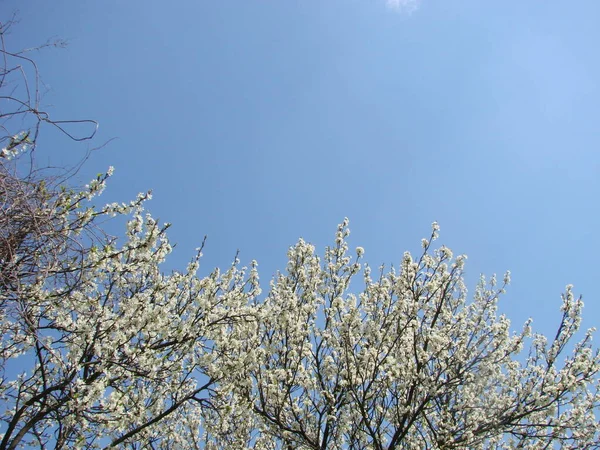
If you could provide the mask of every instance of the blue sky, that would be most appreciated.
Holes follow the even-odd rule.
[[[559,320],[560,293],[569,282],[585,297],[585,326],[600,326],[600,290],[597,272],[600,174],[600,60],[598,56],[600,3],[594,0],[575,2],[502,2],[421,0],[413,11],[392,8],[383,0],[263,1],[60,1],[2,1],[3,15],[18,8],[21,21],[7,43],[14,49],[35,46],[54,36],[69,40],[67,50],[45,50],[34,55],[48,90],[43,100],[54,119],[96,118],[101,127],[93,146],[118,137],[93,155],[78,177],[82,183],[111,164],[117,169],[103,198],[106,202],[133,199],[138,191],[154,190],[149,210],[163,221],[173,222],[170,236],[177,246],[169,267],[183,267],[205,235],[209,235],[202,272],[229,264],[238,248],[243,263],[257,259],[264,282],[285,265],[287,248],[301,236],[321,248],[332,242],[336,224],[350,217],[351,246],[363,246],[370,265],[398,263],[404,250],[416,251],[435,219],[441,226],[440,243],[468,256],[467,277],[471,289],[480,273],[512,271],[513,283],[500,305],[517,327],[531,315],[536,329],[549,333]],[[47,127],[38,148],[38,161],[67,165],[76,162],[86,151]]]

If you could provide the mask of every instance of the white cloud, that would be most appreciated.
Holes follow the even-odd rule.
[[[388,7],[395,10],[406,12],[412,12],[417,9],[420,0],[386,0]]]

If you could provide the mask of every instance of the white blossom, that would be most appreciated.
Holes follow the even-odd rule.
[[[507,317],[498,314],[497,304],[511,278],[508,271],[499,287],[495,277],[482,277],[470,296],[463,282],[465,255],[454,256],[450,248],[429,249],[438,236],[439,226],[434,222],[430,238],[422,240],[422,254],[403,253],[398,268],[381,266],[378,271],[357,262],[366,251],[355,246],[356,258],[351,257],[348,218],[337,227],[332,244],[319,255],[313,245],[302,239],[288,250],[288,263],[262,294],[257,261],[241,268],[237,256],[230,266],[200,277],[202,245],[183,270],[165,274],[160,267],[173,249],[167,237],[168,224],[161,224],[144,210],[151,193],[140,194],[134,201],[95,208],[92,202],[103,190],[110,171],[95,178],[81,192],[53,187],[25,189],[26,195],[7,198],[1,212],[20,221],[34,218],[37,225],[10,251],[30,258],[3,258],[0,291],[0,449],[26,447],[93,448],[98,446],[219,449],[476,448],[596,448],[600,438],[598,421],[600,356],[592,344],[592,329],[577,343],[584,303],[568,284],[562,298],[560,324],[550,339],[532,330],[531,319],[516,333]],[[121,241],[100,233],[102,221],[114,216],[125,220]]]

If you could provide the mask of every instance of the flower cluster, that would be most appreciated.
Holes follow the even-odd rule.
[[[86,448],[110,444],[115,446],[129,442],[160,442],[167,446],[177,444],[184,423],[192,436],[199,435],[202,412],[218,398],[216,391],[226,372],[232,374],[237,359],[232,356],[240,337],[233,334],[232,323],[254,320],[254,309],[249,300],[260,293],[255,265],[249,275],[235,264],[224,273],[216,271],[204,278],[197,277],[200,250],[185,271],[163,274],[159,266],[172,250],[166,235],[167,225],[162,226],[143,209],[147,194],[126,205],[109,205],[97,211],[88,202],[101,192],[109,174],[101,174],[80,192],[57,189],[21,189],[32,196],[23,205],[23,196],[3,196],[2,218],[19,219],[20,229],[6,231],[19,236],[18,240],[6,235],[2,242],[11,245],[0,262],[3,274],[0,286],[0,405],[0,449],[27,445]],[[128,217],[123,243],[101,233],[98,222],[113,215]]]
[[[599,352],[591,347],[591,330],[568,356],[564,353],[581,324],[582,301],[573,297],[570,285],[563,297],[563,317],[554,339],[549,343],[540,335],[531,334],[530,320],[519,333],[512,332],[508,318],[497,314],[497,303],[511,276],[507,271],[499,287],[495,277],[481,280],[470,299],[461,277],[466,257],[454,255],[446,246],[432,251],[429,245],[438,238],[439,226],[434,222],[431,236],[423,241],[424,252],[416,258],[406,252],[399,270],[381,268],[375,281],[368,265],[363,270],[363,285],[350,287],[361,268],[348,254],[348,223],[346,219],[336,231],[334,247],[326,248],[323,259],[316,255],[314,247],[301,240],[289,251],[287,273],[277,275],[261,308],[260,322],[249,337],[257,352],[245,366],[244,384],[230,386],[231,398],[237,407],[228,420],[238,433],[227,432],[228,444],[240,448],[274,449],[459,448],[598,448],[600,429],[596,416],[600,402],[598,376],[600,365]],[[214,434],[215,448],[222,448],[226,443]],[[529,356],[523,351],[529,342]],[[356,256],[364,255],[360,246]]]
[[[22,184],[4,171],[0,191],[3,229],[0,244],[0,450],[25,446],[83,448],[121,447],[233,449],[502,448],[597,448],[600,437],[598,421],[600,356],[591,344],[592,330],[578,344],[571,344],[580,327],[583,304],[567,285],[559,328],[551,340],[532,332],[530,321],[516,334],[507,318],[497,313],[497,301],[511,279],[508,271],[501,282],[483,277],[470,297],[463,283],[464,255],[456,256],[446,247],[431,249],[440,229],[435,223],[420,255],[404,254],[398,269],[381,267],[376,275],[362,260],[365,250],[358,246],[352,256],[347,240],[350,233],[347,218],[337,229],[332,246],[319,257],[314,246],[302,239],[288,251],[287,271],[277,274],[262,297],[257,262],[241,268],[237,258],[227,270],[198,276],[202,246],[184,270],[166,274],[159,268],[172,249],[163,226],[143,209],[149,193],[131,202],[95,208],[91,202],[103,189],[109,174],[100,174],[80,192],[34,183]],[[113,216],[127,218],[121,241],[102,233],[101,221]]]

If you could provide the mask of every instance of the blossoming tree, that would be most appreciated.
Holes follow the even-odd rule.
[[[226,328],[233,322],[247,320],[247,303],[257,285],[255,279],[248,279],[234,266],[223,273],[216,271],[202,280],[196,276],[199,253],[184,272],[162,274],[159,266],[171,249],[163,228],[142,211],[146,194],[130,204],[109,205],[97,211],[84,203],[102,189],[106,176],[101,176],[80,193],[49,189],[42,184],[14,179],[3,164],[0,174],[1,273],[0,282],[0,393],[1,449],[19,448],[23,446],[89,447],[137,442],[169,448],[200,439],[200,418],[203,408],[209,407],[213,393],[228,364],[226,347],[231,346]],[[123,245],[105,237],[95,223],[107,216],[131,213]]]
[[[500,286],[494,276],[488,282],[482,278],[470,300],[463,284],[464,255],[455,258],[447,247],[431,251],[431,243],[437,238],[438,228],[434,223],[431,238],[423,241],[423,253],[415,258],[406,252],[398,271],[381,269],[375,278],[367,265],[364,269],[360,287],[349,284],[358,276],[363,249],[358,247],[353,261],[345,239],[349,233],[347,220],[338,229],[334,246],[327,248],[322,259],[316,255],[314,247],[302,240],[290,250],[287,272],[273,279],[249,347],[257,349],[234,386],[227,387],[237,420],[226,421],[227,428],[218,430],[230,438],[237,434],[240,449],[250,442],[257,448],[353,449],[546,448],[600,448],[598,416],[600,355],[590,344],[592,330],[584,334],[582,341],[567,348],[580,325],[583,302],[574,297],[571,286],[567,286],[561,309],[563,318],[552,340],[531,331],[529,321],[518,334],[511,332],[509,319],[497,313],[497,300],[510,280],[507,272]],[[216,439],[214,448],[223,448],[223,442]],[[236,409],[237,405],[247,405],[247,410]]]
[[[217,270],[205,278],[196,277],[200,250],[184,271],[164,274],[159,267],[171,249],[165,234],[168,225],[159,225],[143,208],[149,194],[140,195],[134,202],[97,207],[93,200],[102,191],[112,168],[79,190],[69,185],[69,172],[37,168],[32,163],[41,125],[54,126],[76,140],[83,140],[67,133],[64,121],[54,121],[40,109],[36,65],[24,52],[9,52],[4,46],[4,36],[12,22],[0,24],[2,67],[0,75],[0,323],[0,450],[31,447],[90,448],[112,447],[181,448],[201,441],[201,418],[219,397],[216,389],[228,370],[234,339],[228,337],[231,324],[253,319],[250,301],[259,290],[255,271],[247,277],[235,264],[223,273]],[[103,233],[102,222],[113,216],[127,217],[126,231],[120,241]]]

